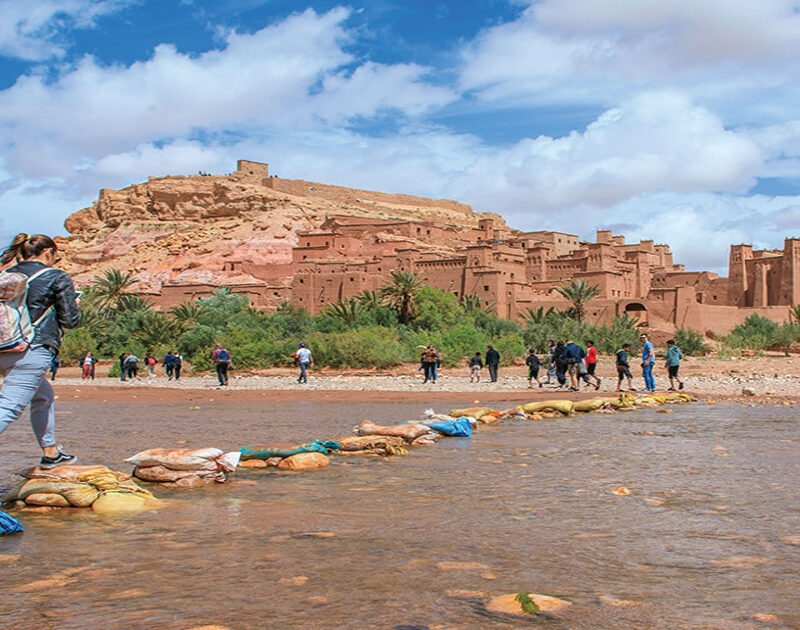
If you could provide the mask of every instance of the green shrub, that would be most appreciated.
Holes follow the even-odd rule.
[[[684,355],[691,356],[701,356],[707,354],[708,348],[703,335],[691,329],[680,328],[676,330],[674,338],[676,344],[681,350]]]
[[[724,344],[732,348],[738,349],[763,350],[775,345],[779,325],[771,320],[757,314],[754,314],[746,318],[745,322],[733,329],[729,335],[724,338]]]
[[[400,364],[405,356],[405,349],[399,338],[396,330],[383,327],[369,327],[337,333],[313,333],[309,339],[309,347],[312,351],[316,365],[341,368],[354,367],[369,367],[386,368]]]
[[[66,331],[62,340],[59,354],[59,358],[63,366],[79,364],[80,359],[84,357],[87,351],[97,355],[97,342],[91,335],[89,329],[82,327],[77,328]]]

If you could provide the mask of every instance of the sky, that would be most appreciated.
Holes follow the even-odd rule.
[[[0,243],[19,232],[65,234],[63,219],[95,200],[101,187],[122,188],[154,175],[231,172],[238,158],[268,162],[271,174],[344,186],[459,200],[479,211],[499,212],[516,229],[565,231],[593,241],[595,229],[611,229],[632,241],[650,239],[672,245],[676,262],[725,274],[730,243],[750,243],[759,248],[782,248],[784,238],[800,235],[800,0],[371,0],[357,4],[293,0],[0,0]]]

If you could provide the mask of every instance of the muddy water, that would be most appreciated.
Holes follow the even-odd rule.
[[[450,439],[393,459],[336,458],[328,469],[304,473],[242,472],[237,478],[257,483],[190,491],[156,491],[171,502],[166,509],[119,519],[76,510],[56,515],[22,515],[27,531],[21,536],[0,538],[0,569],[3,579],[0,613],[5,628],[185,628],[213,623],[234,628],[588,628],[758,628],[752,613],[776,614],[779,627],[800,628],[800,548],[780,539],[800,535],[800,423],[796,409],[690,405],[667,415],[646,411],[484,427],[471,439]],[[234,406],[208,402],[193,410],[186,405],[63,404],[60,437],[81,453],[83,463],[103,463],[128,471],[121,460],[140,449],[186,440],[190,447],[213,445],[231,450],[252,442],[295,441],[346,434],[363,417],[390,424],[417,417],[419,404],[241,404]],[[524,591],[565,596],[575,604],[561,619],[516,620],[486,613],[482,596]],[[2,435],[1,483],[9,484],[11,471],[30,463],[32,444],[28,429],[20,424]],[[66,580],[30,585],[66,569],[82,570]],[[627,497],[610,492],[621,485],[632,491]]]

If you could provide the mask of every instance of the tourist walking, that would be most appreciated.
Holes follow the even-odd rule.
[[[135,354],[131,353],[125,357],[124,364],[124,371],[127,380],[131,380],[138,377],[138,366],[139,358]]]
[[[181,373],[182,367],[183,357],[177,352],[173,351],[174,361],[174,377],[176,382],[179,381]]]
[[[547,341],[548,346],[547,353],[547,361],[548,359],[547,368],[547,379],[544,384],[551,384],[552,381],[557,379],[556,368],[554,357],[556,345],[553,339]]]
[[[483,367],[483,362],[480,352],[476,352],[474,356],[469,360],[470,376],[470,383],[476,383],[480,382],[480,377],[481,371]]]
[[[498,378],[498,371],[500,360],[500,353],[490,345],[488,345],[486,355],[486,363],[490,376],[490,382],[497,382]]]
[[[437,374],[437,365],[440,360],[440,356],[433,344],[429,344],[421,354],[421,364],[423,369],[424,377],[423,384],[430,382],[436,384]]]
[[[6,311],[0,333],[0,375],[4,376],[0,394],[0,433],[6,430],[30,404],[31,426],[42,451],[39,467],[48,468],[76,462],[78,457],[65,453],[56,441],[55,422],[54,389],[45,376],[53,357],[59,353],[63,328],[74,328],[80,321],[77,296],[72,281],[64,271],[52,267],[58,260],[57,244],[49,236],[18,234],[0,257],[0,266],[16,261],[15,265],[0,274],[0,306]]]
[[[148,374],[148,379],[152,381],[155,377],[155,367],[158,362],[158,360],[148,351],[145,356],[144,360],[145,364]]]
[[[625,343],[616,353],[617,385],[616,391],[621,392],[621,385],[624,379],[627,379],[629,391],[636,391],[632,385],[632,374],[630,370],[629,357],[631,346],[629,343]]]
[[[312,352],[307,348],[305,343],[300,343],[298,349],[294,354],[296,362],[299,367],[300,371],[297,382],[303,384],[307,383],[307,371],[309,367],[311,367],[313,360]]]
[[[533,348],[531,348],[525,362],[528,367],[528,374],[529,388],[533,388],[533,380],[535,380],[540,389],[543,385],[538,376],[540,368],[540,361]]]
[[[60,361],[58,357],[54,355],[51,360],[50,365],[50,380],[53,381],[55,380],[56,374],[60,367]]]
[[[127,371],[125,366],[125,362],[130,353],[124,352],[119,355],[120,379],[122,382],[126,381]]]
[[[229,381],[228,372],[232,361],[231,354],[228,350],[218,343],[212,353],[212,361],[215,363],[218,380],[220,386],[227,386]]]
[[[81,362],[82,372],[82,380],[94,380],[95,366],[96,360],[93,356],[91,352],[86,352]]]
[[[674,340],[670,338],[667,342],[667,347],[666,365],[670,384],[669,391],[676,391],[675,384],[677,382],[679,390],[684,390],[684,382],[679,378],[680,361],[684,358],[680,349],[676,344]]]
[[[585,352],[583,348],[570,339],[568,339],[565,346],[564,351],[565,358],[567,363],[570,382],[570,391],[576,392],[579,391],[579,381],[581,361],[585,358]]]
[[[175,366],[176,362],[176,358],[172,351],[168,351],[163,360],[163,364],[168,381],[172,381],[174,374]]]
[[[642,360],[641,364],[643,377],[646,391],[651,392],[655,392],[656,388],[653,370],[655,363],[655,352],[653,343],[649,341],[647,334],[640,334],[640,340],[643,344],[642,351]]]
[[[564,342],[559,340],[556,344],[553,355],[553,360],[555,364],[555,373],[559,388],[565,387],[567,379],[566,374],[568,365],[565,350]]]
[[[597,350],[593,341],[588,339],[585,361],[586,371],[586,383],[591,385],[590,380],[594,380],[595,390],[599,390],[601,383],[601,379],[596,375],[596,371],[598,360]]]

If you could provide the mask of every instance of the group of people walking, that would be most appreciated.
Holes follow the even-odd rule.
[[[599,390],[602,380],[597,374],[598,354],[594,341],[588,339],[585,349],[570,338],[565,341],[548,340],[547,357],[540,358],[534,348],[529,349],[525,361],[529,389],[534,387],[534,382],[540,388],[550,384],[574,392],[579,391],[582,384]],[[491,382],[497,382],[500,354],[492,346],[488,346],[485,358],[478,351],[468,360],[470,384],[480,382],[483,366],[488,368]],[[652,392],[656,390],[655,379],[653,371],[656,361],[655,347],[645,333],[639,337],[642,345],[641,365],[645,391]],[[673,339],[666,341],[667,347],[665,364],[671,386],[666,391],[682,390],[685,386],[679,375],[680,364],[683,355]],[[634,392],[630,362],[631,344],[625,343],[615,354],[615,364],[617,375],[617,391],[621,391],[622,384],[627,380],[628,390]],[[422,354],[420,368],[426,370],[424,383],[435,382],[441,354],[430,344]],[[546,364],[545,380],[540,379],[539,373]]]
[[[123,352],[119,357],[120,379],[123,382],[138,379],[139,363],[142,361],[147,371],[148,380],[152,380],[156,378],[155,370],[158,363],[163,363],[165,374],[170,382],[171,380],[179,381],[183,363],[183,356],[174,351],[167,352],[164,358],[160,362],[149,350],[145,355],[143,359],[141,359],[133,353]]]

